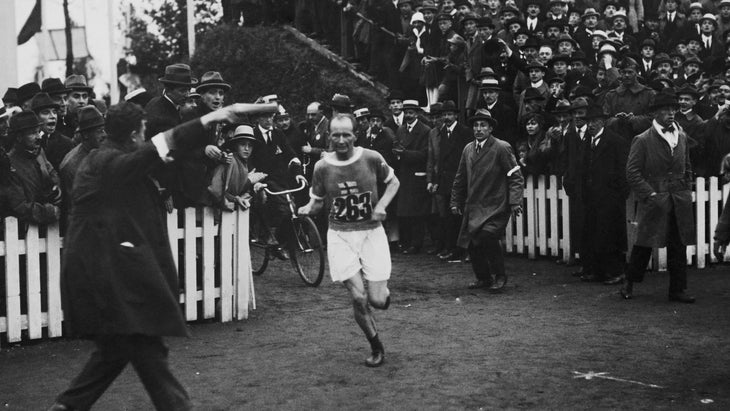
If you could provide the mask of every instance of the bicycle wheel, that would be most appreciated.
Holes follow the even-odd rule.
[[[252,274],[257,276],[263,274],[267,267],[270,256],[266,242],[266,237],[268,230],[265,224],[258,213],[252,212],[250,216],[249,243],[250,247]]]
[[[310,217],[298,217],[292,220],[293,236],[290,246],[290,255],[293,267],[304,282],[308,285],[314,287],[318,286],[321,282],[323,277],[324,271],[325,251],[319,234],[316,226]]]

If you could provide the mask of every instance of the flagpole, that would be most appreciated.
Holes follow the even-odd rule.
[[[195,51],[195,11],[194,0],[187,0],[187,28],[188,48],[189,58],[193,58],[192,57]]]
[[[109,40],[110,72],[109,76],[110,98],[110,103],[115,104],[119,102],[120,98],[120,93],[118,85],[117,58],[117,45],[115,40],[115,36],[117,29],[115,20],[116,4],[115,0],[108,0],[107,4],[108,8],[107,13],[108,20]]]
[[[18,63],[17,48],[18,50],[15,16],[15,0],[3,2],[3,11],[0,15],[0,49],[5,51],[3,58],[3,68],[0,72],[0,99],[8,87],[17,87],[18,83]]]

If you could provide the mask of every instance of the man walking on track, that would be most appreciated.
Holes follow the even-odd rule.
[[[338,114],[331,119],[329,141],[334,152],[325,154],[322,161],[318,162],[314,170],[309,203],[298,210],[300,215],[315,215],[321,211],[325,200],[329,203],[329,228],[327,236],[330,273],[333,281],[342,282],[351,293],[356,321],[370,342],[372,354],[366,361],[366,366],[375,367],[382,365],[384,361],[384,347],[380,340],[370,308],[387,309],[390,303],[390,298],[387,284],[391,271],[391,261],[388,241],[382,223],[386,217],[386,208],[396,194],[400,183],[380,153],[354,146],[356,136],[354,132],[357,122],[352,114]],[[379,184],[385,187],[381,194],[378,190]],[[366,292],[365,279],[368,283]]]
[[[453,185],[450,205],[452,214],[464,214],[459,235],[458,246],[468,249],[473,270],[478,280],[467,287],[473,289],[487,288],[491,291],[498,292],[502,290],[507,280],[504,264],[503,252],[500,240],[505,234],[505,230],[511,214],[515,217],[519,216],[522,210],[523,190],[524,181],[510,144],[496,138],[491,134],[498,123],[487,110],[480,109],[469,119],[473,129],[475,140],[466,145],[463,151]]]
[[[51,410],[88,410],[130,362],[158,410],[187,410],[191,408],[187,392],[170,371],[167,358],[168,351],[161,336],[187,336],[188,332],[179,304],[178,275],[170,248],[163,200],[149,174],[171,159],[168,155],[173,149],[179,153],[203,148],[207,143],[206,125],[225,121],[236,123],[241,121],[243,115],[263,111],[275,113],[276,105],[238,104],[217,110],[154,136],[145,142],[145,111],[136,104],[124,102],[109,109],[106,119],[107,138],[99,148],[89,153],[78,169],[72,193],[73,208],[65,241],[61,286],[64,323],[73,335],[94,340],[96,348],[84,368],[65,392],[58,396]]]

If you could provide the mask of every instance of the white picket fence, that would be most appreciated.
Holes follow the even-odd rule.
[[[521,218],[511,219],[507,227],[505,243],[507,252],[525,254],[532,259],[542,256],[558,257],[566,263],[570,256],[569,203],[567,195],[558,182],[558,176],[540,176],[536,179],[528,175],[524,192],[523,214]],[[730,189],[730,185],[720,186],[717,177],[706,178],[697,178],[693,199],[695,207],[696,235],[696,245],[687,246],[687,264],[701,268],[705,268],[708,262],[718,262],[712,253],[714,245],[713,233]],[[631,196],[627,201],[627,227],[629,251],[633,242],[633,233],[635,229],[635,200]],[[653,268],[659,270],[666,270],[667,264],[666,248],[654,250],[654,256],[652,260]],[[729,261],[730,251],[723,260]]]
[[[180,301],[187,321],[216,318],[222,322],[248,318],[249,309],[255,309],[255,296],[250,263],[248,211],[224,212],[218,225],[214,220],[214,210],[210,208],[188,208],[169,215],[167,222],[172,252],[180,277],[181,290]],[[59,337],[63,335],[60,289],[60,276],[62,240],[57,224],[43,227],[29,225],[25,232],[19,232],[20,223],[14,217],[4,219],[4,233],[0,246],[0,256],[4,261],[4,280],[0,277],[0,300],[4,300],[0,309],[0,339],[5,335],[8,342],[49,337]]]

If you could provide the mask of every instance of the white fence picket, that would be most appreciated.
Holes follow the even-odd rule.
[[[533,176],[528,176],[526,180],[527,186],[526,190],[524,191],[527,203],[526,211],[527,231],[527,236],[526,240],[528,251],[528,257],[532,259],[536,258],[536,243],[537,239],[536,218],[537,218],[535,210],[535,182]]]
[[[60,287],[61,255],[61,247],[56,246],[61,244],[59,225],[52,225],[47,227],[46,244],[46,260],[47,280],[46,284],[47,302],[47,328],[49,337],[60,337],[62,334],[62,315]]]
[[[18,239],[18,220],[12,217],[8,217],[5,221],[5,265],[6,287],[6,325],[4,329],[0,329],[0,332],[6,332],[8,342],[16,342],[21,340],[21,302],[20,271],[19,256],[21,255],[20,248],[20,242]]]
[[[552,175],[549,179],[549,186],[546,192],[546,196],[549,206],[550,226],[548,242],[548,246],[550,250],[550,255],[556,258],[559,254],[559,218],[558,195],[558,187],[557,176]]]
[[[196,245],[197,239],[195,235],[196,227],[196,210],[193,208],[188,208],[184,210],[184,271],[184,278],[185,282],[184,286],[185,302],[184,306],[186,318],[189,321],[197,320],[197,268],[196,264],[197,260],[197,254]]]
[[[202,286],[203,308],[203,318],[209,319],[215,317],[215,238],[216,233],[215,229],[213,212],[211,208],[204,208],[202,211],[202,260],[203,282]]]
[[[234,287],[233,280],[234,264],[234,237],[235,213],[223,212],[221,216],[220,228],[219,232],[220,250],[221,296],[221,321],[225,322],[233,320],[233,301]]]
[[[544,175],[540,175],[537,180],[537,186],[535,192],[535,196],[537,212],[537,242],[539,249],[539,255],[543,256],[548,255],[547,250],[547,225],[546,194],[545,177]]]
[[[30,225],[26,232],[25,246],[26,266],[26,306],[29,338],[34,339],[42,338],[41,294],[41,277],[39,237],[38,227],[34,225]]]
[[[567,263],[571,257],[571,241],[569,233],[570,233],[569,204],[569,199],[564,190],[560,189],[558,192],[558,196],[561,204],[562,218],[562,235],[559,237],[560,247],[562,251],[562,256],[563,262]]]

